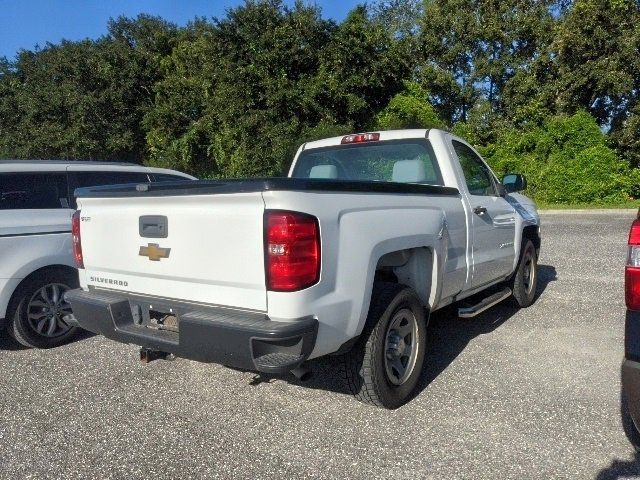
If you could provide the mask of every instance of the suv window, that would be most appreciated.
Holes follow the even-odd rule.
[[[469,193],[473,195],[497,195],[494,184],[492,179],[492,175],[488,168],[479,156],[473,150],[463,143],[453,140],[452,143],[462,168]]]
[[[66,175],[59,172],[45,173],[39,172],[37,173],[6,173],[0,174],[0,210],[17,209],[63,209],[70,208],[68,201]]]
[[[69,172],[70,194],[74,209],[76,205],[74,194],[75,189],[87,187],[109,185],[133,183],[146,183],[150,181],[147,173],[143,172],[104,171],[87,171],[83,172]]]
[[[176,175],[160,173],[153,173],[154,181],[158,182],[173,181],[184,181],[189,180],[188,178]]]
[[[143,172],[100,171],[87,171],[85,172],[70,172],[70,182],[73,190],[77,188],[96,186],[148,182],[150,181],[147,173]]]

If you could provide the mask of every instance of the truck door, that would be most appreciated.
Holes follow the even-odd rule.
[[[458,158],[466,184],[471,211],[471,229],[469,237],[471,242],[472,266],[472,276],[471,287],[476,288],[506,276],[512,271],[515,253],[514,241],[515,237],[516,213],[512,206],[502,197],[498,194],[493,175],[488,167],[477,153],[467,145],[457,140],[452,140],[452,146]]]

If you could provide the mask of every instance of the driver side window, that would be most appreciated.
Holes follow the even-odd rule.
[[[497,195],[494,184],[492,180],[492,175],[484,163],[474,151],[466,145],[453,139],[452,141],[453,147],[457,155],[462,168],[469,193],[475,195],[493,196]]]

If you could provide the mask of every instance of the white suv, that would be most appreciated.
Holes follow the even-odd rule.
[[[62,295],[69,289],[78,287],[78,276],[72,252],[71,217],[75,209],[74,189],[81,187],[114,184],[139,183],[178,180],[194,180],[191,176],[180,172],[123,163],[55,161],[0,161],[0,328],[5,327],[10,335],[23,345],[41,348],[52,347],[67,341],[75,332],[75,328],[68,325],[63,318],[72,311]]]

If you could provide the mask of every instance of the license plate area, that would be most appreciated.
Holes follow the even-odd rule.
[[[133,321],[134,325],[139,327],[168,332],[179,333],[179,320],[180,316],[176,309],[168,305],[154,303],[130,302]]]

